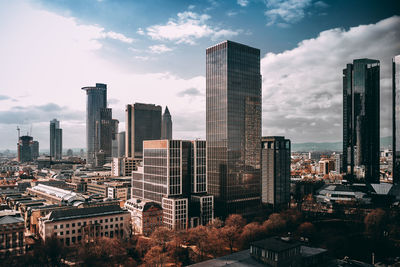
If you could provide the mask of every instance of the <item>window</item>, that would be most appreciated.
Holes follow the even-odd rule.
[[[54,225],[54,229],[57,229],[57,225]]]
[[[75,223],[72,223],[72,227],[75,227]]]
[[[63,229],[63,224],[61,224],[60,227],[60,229]]]
[[[105,219],[105,222],[108,222],[108,219]]]
[[[101,218],[100,223],[103,223],[103,220]]]
[[[69,224],[66,224],[66,228],[69,228]]]
[[[67,236],[69,233],[69,231],[66,231]]]
[[[75,230],[72,230],[72,234],[75,234]]]
[[[81,229],[78,229],[78,233],[81,233]]]
[[[110,218],[110,222],[113,222],[113,218]]]
[[[58,234],[63,235],[63,232],[62,231]]]
[[[121,222],[123,219],[123,217],[120,217]]]
[[[81,226],[81,222],[78,222],[78,226]]]

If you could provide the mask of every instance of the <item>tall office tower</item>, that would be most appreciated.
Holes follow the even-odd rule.
[[[111,147],[112,145],[111,151],[111,155],[114,159],[114,157],[119,157],[118,152],[118,139],[119,125],[119,121],[115,119],[112,120],[111,136]]]
[[[112,108],[102,108],[100,111],[100,121],[97,122],[97,126],[100,128],[95,131],[99,135],[95,138],[99,141],[98,150],[95,154],[97,158],[100,152],[100,157],[104,158],[104,163],[111,162],[112,160],[112,130],[113,126],[112,113]],[[97,166],[102,166],[102,160],[99,160]]]
[[[170,113],[168,107],[166,107],[164,113],[162,117],[161,138],[162,139],[172,140],[172,121]]]
[[[33,139],[31,136],[25,135],[27,136],[20,136],[18,142],[18,161],[21,163],[27,162],[31,162],[32,160],[32,145]]]
[[[121,132],[119,132],[118,135],[118,157],[124,157],[125,155],[125,131]]]
[[[368,183],[379,183],[380,129],[380,63],[378,60],[366,59],[356,59],[343,70],[343,167],[345,171],[350,177],[364,180]]]
[[[153,104],[148,104],[136,103],[132,105],[127,105],[126,110],[126,131],[125,152],[127,157],[141,158],[143,153],[143,140],[159,140],[161,137],[161,113],[162,111],[161,106],[157,106]]]
[[[31,147],[32,159],[35,160],[39,157],[39,142],[37,141],[32,141],[31,143]]]
[[[139,167],[139,171],[133,171],[132,178],[132,196],[138,198],[153,201],[163,206],[163,221],[165,225],[171,229],[186,229],[189,227],[194,227],[200,224],[205,225],[213,219],[213,196],[207,194],[206,164],[206,142],[202,140],[189,141],[175,140],[153,140],[153,141],[143,141],[143,167]]]
[[[393,179],[393,183],[396,184],[400,183],[400,55],[396,55],[392,60],[392,94],[393,106],[392,110],[393,114],[393,142],[392,146],[393,152],[393,170],[392,175]]]
[[[53,119],[50,123],[50,156],[54,159],[61,159],[62,157],[62,129],[60,128],[60,124],[58,120],[57,119]]]
[[[288,207],[290,200],[290,176],[291,154],[291,143],[289,139],[286,139],[282,136],[262,137],[262,203],[271,205],[275,208],[281,208]]]
[[[98,124],[101,118],[101,110],[107,107],[107,85],[105,84],[96,83],[96,87],[83,87],[82,90],[85,90],[87,94],[87,98],[86,113],[87,114],[86,121],[86,126],[87,156],[86,160],[89,165],[95,166],[96,158],[96,154],[99,150],[99,146],[100,142],[99,139],[100,133],[98,132],[100,128]]]
[[[230,41],[225,41],[206,49],[206,128],[208,167],[207,175],[208,183],[208,193],[214,195],[216,207],[216,216],[225,217],[230,214],[236,213],[244,215],[250,215],[258,211],[261,200],[261,99],[260,50],[241,44]]]

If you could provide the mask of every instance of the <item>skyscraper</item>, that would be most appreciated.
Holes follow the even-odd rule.
[[[172,121],[170,113],[168,107],[166,106],[164,113],[162,117],[161,137],[161,139],[166,139],[171,140],[172,138]]]
[[[143,140],[159,140],[161,137],[161,106],[157,106],[153,104],[148,104],[136,103],[132,105],[127,105],[126,110],[126,131],[125,153],[127,157],[141,158],[143,151]]]
[[[111,151],[111,155],[114,159],[114,157],[119,157],[118,152],[118,143],[119,125],[119,121],[115,119],[113,119],[112,122],[112,127],[111,132],[112,130],[111,136],[112,134],[111,140],[112,146]]]
[[[380,61],[371,59],[356,59],[343,70],[343,168],[351,178],[363,179],[368,183],[379,183],[380,128]]]
[[[61,159],[62,157],[62,129],[60,128],[60,124],[58,120],[57,119],[53,119],[50,123],[50,156],[54,159]]]
[[[118,135],[118,156],[116,157],[124,157],[125,155],[125,131],[121,132],[119,132]]]
[[[393,143],[392,147],[393,151],[393,170],[392,175],[393,179],[393,183],[397,184],[400,183],[400,55],[396,55],[392,60],[392,90],[393,109],[392,107],[393,115]]]
[[[86,120],[86,128],[87,150],[87,164],[94,166],[96,161],[96,154],[99,150],[100,140],[99,142],[100,130],[99,124],[101,117],[101,110],[107,107],[107,85],[105,84],[96,83],[96,87],[83,87],[82,90],[85,90],[87,94],[87,100],[86,111],[87,115]]]
[[[32,160],[32,147],[33,137],[26,135],[25,136],[21,136],[19,137],[18,146],[18,161],[21,163],[27,162],[31,162]]]
[[[262,137],[262,203],[271,205],[274,207],[288,207],[290,200],[290,175],[291,153],[291,144],[289,139],[286,139],[282,136]]]
[[[111,156],[112,154],[112,132],[114,125],[113,126],[112,113],[112,109],[110,108],[102,108],[100,111],[100,119],[97,123],[96,125],[100,128],[95,131],[99,135],[95,137],[99,141],[98,149],[99,150],[95,152],[96,158],[99,153],[102,155],[99,157],[104,157],[104,161],[103,165],[106,162],[111,162],[112,160]],[[103,161],[98,161],[101,162]]]
[[[206,113],[207,165],[208,193],[214,195],[216,207],[216,216],[224,217],[233,213],[238,213],[244,215],[254,214],[261,202],[261,88],[260,61],[260,50],[241,44],[230,41],[225,41],[206,49]]]

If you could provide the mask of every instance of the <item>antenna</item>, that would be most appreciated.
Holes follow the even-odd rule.
[[[30,128],[29,136],[32,136],[32,125],[31,123]]]
[[[17,127],[18,137],[18,141],[20,138],[20,129],[18,125]]]

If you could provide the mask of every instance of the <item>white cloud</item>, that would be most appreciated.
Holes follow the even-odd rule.
[[[142,28],[138,28],[137,33],[140,35],[145,35],[145,33]]]
[[[174,50],[172,48],[165,46],[167,45],[162,44],[160,45],[154,45],[149,47],[150,52],[156,54],[160,54]]]
[[[249,0],[237,0],[237,4],[243,7],[245,7],[249,4]]]
[[[279,53],[268,53],[263,57],[261,62],[263,82],[263,135],[284,135],[296,142],[315,141],[340,141],[342,137],[342,69],[349,63],[358,58],[369,58],[381,60],[381,136],[388,136],[391,132],[391,58],[395,55],[400,53],[400,17],[391,17],[375,24],[363,25],[346,30],[337,28],[321,32],[318,37],[300,42],[296,48]],[[315,126],[310,127],[314,122]]]
[[[129,43],[129,44],[133,43],[134,39],[127,37],[124,35],[120,33],[112,32],[114,31],[104,32],[104,28],[101,34],[101,35],[104,38],[108,38],[120,41],[125,43]]]
[[[164,40],[173,41],[177,43],[195,44],[195,40],[200,38],[207,37],[216,38],[233,36],[237,35],[239,31],[230,30],[226,29],[221,29],[217,27],[212,27],[206,23],[211,17],[206,14],[200,14],[190,11],[185,11],[177,14],[177,19],[170,18],[166,24],[156,25],[151,26],[147,28],[147,35],[156,40]]]
[[[266,3],[267,9],[264,14],[268,17],[268,21],[267,26],[273,25],[279,22],[280,20],[287,24],[288,23],[295,23],[303,19],[305,15],[305,9],[309,7],[313,2],[310,0],[267,0]]]

